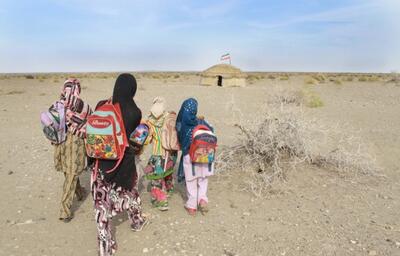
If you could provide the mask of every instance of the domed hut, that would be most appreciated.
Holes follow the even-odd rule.
[[[204,71],[201,75],[200,85],[209,86],[235,87],[246,87],[246,75],[238,68],[231,65],[225,64],[219,64],[211,67]]]

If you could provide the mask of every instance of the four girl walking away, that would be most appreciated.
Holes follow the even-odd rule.
[[[59,219],[65,222],[69,222],[73,217],[71,210],[73,200],[75,193],[79,201],[84,198],[84,189],[80,184],[79,176],[85,168],[86,160],[85,144],[84,143],[85,132],[84,128],[87,116],[92,113],[91,107],[80,98],[81,87],[78,79],[69,79],[65,81],[60,98],[61,105],[64,107],[65,121],[65,125],[62,121],[62,127],[58,127],[64,130],[67,125],[66,135],[58,136],[64,138],[58,141],[61,144],[55,144],[56,142],[52,141],[55,146],[54,157],[55,169],[60,172],[63,172],[65,177],[61,202],[60,214]]]
[[[156,97],[150,110],[150,114],[146,122],[149,127],[149,136],[147,137],[146,144],[152,144],[152,154],[144,170],[147,179],[151,181],[151,196],[152,204],[160,210],[163,211],[168,210],[168,197],[174,192],[174,182],[173,177],[174,167],[177,157],[177,151],[179,147],[176,137],[175,125],[169,125],[172,117],[172,121],[175,122],[176,116],[174,112],[165,112],[165,99],[161,97]],[[178,146],[173,146],[173,134],[175,132],[175,144]],[[170,132],[172,129],[173,133]]]
[[[132,231],[139,231],[148,223],[148,219],[142,215],[141,201],[137,190],[136,189],[137,175],[135,163],[135,156],[133,146],[128,144],[120,160],[97,160],[92,172],[91,185],[95,211],[95,218],[97,226],[98,234],[99,251],[100,255],[113,255],[117,248],[117,244],[113,234],[111,225],[112,223],[111,218],[120,212],[127,211],[131,224]],[[118,109],[119,105],[121,113],[114,113],[121,115],[122,119],[120,127],[125,139],[132,133],[139,124],[141,119],[141,111],[136,105],[133,99],[135,95],[137,87],[135,78],[129,74],[121,74],[117,79],[114,89],[112,99],[112,104]],[[109,155],[113,155],[113,145],[108,144],[98,150],[102,151],[104,149]],[[95,139],[94,143],[101,144],[101,131],[99,131],[99,136]],[[96,109],[100,109],[103,104],[111,104],[111,102],[100,101]],[[104,124],[99,118],[97,122],[93,119],[93,125],[99,125],[100,127]],[[93,115],[96,116],[96,110]]]
[[[135,161],[142,152],[143,145],[152,145],[152,153],[144,172],[147,179],[151,180],[151,196],[153,205],[162,211],[168,209],[168,198],[174,190],[174,181],[173,176],[178,150],[183,151],[177,176],[179,181],[185,181],[187,197],[184,207],[190,215],[195,215],[198,208],[203,215],[208,211],[207,204],[208,177],[214,174],[214,159],[216,140],[212,127],[202,118],[197,117],[198,102],[192,97],[184,101],[178,115],[174,112],[167,112],[165,108],[165,99],[161,97],[154,98],[148,119],[141,123],[142,115],[134,100],[137,86],[134,76],[127,74],[121,74],[116,81],[111,99],[98,102],[94,113],[80,97],[81,87],[78,79],[68,79],[64,84],[60,99],[47,110],[41,113],[41,120],[44,134],[55,146],[54,162],[56,170],[64,173],[65,178],[59,219],[68,222],[72,219],[71,206],[75,193],[79,201],[84,198],[84,190],[79,181],[79,174],[85,169],[86,157],[92,163],[91,188],[94,203],[95,219],[97,227],[99,255],[113,255],[118,247],[112,229],[112,217],[119,213],[126,211],[129,217],[131,230],[140,232],[149,220],[142,213],[141,201],[137,188],[138,176]]]

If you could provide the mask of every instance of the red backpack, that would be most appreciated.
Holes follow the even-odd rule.
[[[86,129],[86,150],[89,157],[96,159],[96,166],[99,159],[108,160],[117,160],[115,167],[110,170],[106,171],[107,174],[115,170],[119,165],[123,158],[125,150],[129,145],[119,104],[112,104],[111,99],[102,104],[100,103],[92,115],[88,117]]]
[[[189,151],[189,153],[192,163],[206,163],[210,165],[214,162],[217,144],[217,138],[215,134],[205,125],[198,125],[193,129],[192,138],[192,142]]]

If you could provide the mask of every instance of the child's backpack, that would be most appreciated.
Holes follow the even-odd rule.
[[[129,138],[130,142],[132,142],[133,146],[138,149],[143,147],[149,134],[149,126],[145,123],[140,123],[132,133]]]
[[[177,134],[176,127],[176,122],[177,116],[175,112],[169,112],[166,116],[163,125],[161,129],[161,143],[163,148],[168,151],[176,151],[180,150],[180,147]]]
[[[40,117],[42,128],[45,136],[49,140],[54,144],[59,144],[63,143],[66,139],[66,130],[65,111],[65,107],[63,103],[59,101],[57,101],[51,105],[47,111],[41,112]]]
[[[189,150],[190,158],[193,163],[206,163],[210,165],[214,162],[217,144],[217,138],[215,134],[205,125],[198,125],[193,129],[192,138],[192,142]]]
[[[128,141],[125,129],[119,104],[112,104],[110,99],[103,104],[97,107],[93,114],[88,117],[86,128],[86,151],[88,156],[95,159],[112,160],[118,160],[118,161],[114,168],[106,172],[109,173],[115,170],[119,165],[123,158],[126,147],[128,147]]]

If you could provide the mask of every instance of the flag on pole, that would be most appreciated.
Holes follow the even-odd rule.
[[[230,54],[229,53],[225,53],[227,54],[222,55],[220,59],[222,61],[227,60],[231,60]]]

